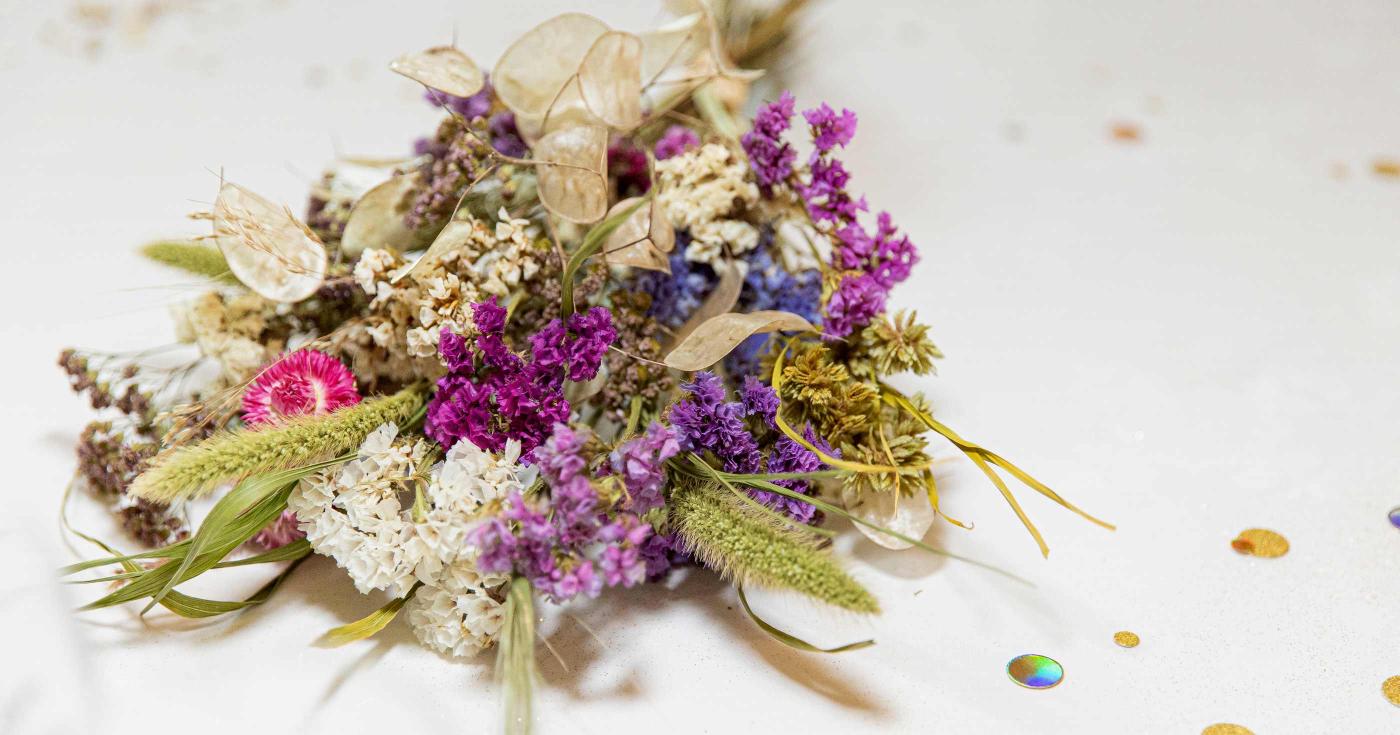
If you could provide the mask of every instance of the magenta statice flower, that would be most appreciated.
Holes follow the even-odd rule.
[[[579,382],[593,379],[616,333],[609,311],[602,306],[571,315],[567,324],[555,319],[530,338],[531,352],[528,360],[512,351],[504,341],[505,310],[493,299],[473,305],[473,318],[478,334],[472,343],[447,329],[440,334],[439,354],[449,371],[437,384],[437,390],[427,408],[424,432],[445,448],[465,438],[486,451],[500,452],[510,438],[521,441],[524,462],[532,461],[534,450],[549,437],[554,425],[567,422],[572,408],[563,394],[564,380]]]
[[[535,589],[557,603],[579,596],[596,597],[604,587],[631,586],[647,578],[655,556],[652,527],[633,512],[617,507],[604,507],[593,484],[584,452],[591,436],[586,428],[575,429],[560,423],[536,452],[536,463],[548,488],[548,499],[535,509],[517,491],[507,499],[505,511],[474,528],[468,541],[477,551],[477,567],[485,573],[516,573],[529,579]],[[646,441],[666,443],[662,433]],[[653,453],[651,463],[663,462]]]
[[[742,136],[741,144],[748,157],[761,191],[766,195],[771,194],[773,188],[786,181],[792,173],[796,152],[783,138],[790,126],[794,111],[795,100],[789,91],[784,91],[778,101],[761,106],[755,118],[753,128]]]
[[[856,114],[848,109],[843,109],[839,115],[826,103],[822,103],[819,107],[804,111],[803,116],[812,129],[813,140],[817,153],[825,153],[837,146],[844,147],[852,140],[857,122]]]
[[[607,170],[610,176],[617,180],[618,197],[638,196],[645,193],[650,189],[651,183],[649,164],[645,149],[634,145],[626,138],[619,136],[613,139],[607,150]]]
[[[691,149],[699,147],[701,140],[697,133],[688,127],[681,125],[671,125],[657,141],[654,150],[656,161],[665,160],[681,154]]]
[[[357,404],[361,400],[353,375],[345,365],[330,355],[314,350],[301,350],[287,355],[261,372],[246,389],[243,398],[243,417],[245,424],[254,427],[275,424],[292,417],[327,413],[343,407]]]

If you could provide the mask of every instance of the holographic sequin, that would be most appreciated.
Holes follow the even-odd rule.
[[[1012,659],[1007,666],[1007,672],[1010,678],[1021,686],[1034,689],[1046,689],[1058,685],[1064,679],[1064,670],[1060,663],[1046,656],[1035,654],[1023,654]]]
[[[1397,506],[1389,511],[1388,517],[1391,524],[1397,528],[1400,528],[1400,506]]]

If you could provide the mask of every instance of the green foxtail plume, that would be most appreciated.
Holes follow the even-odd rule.
[[[876,599],[827,555],[817,548],[815,538],[775,519],[752,509],[732,494],[719,489],[715,484],[680,480],[673,490],[671,515],[687,551],[724,576],[744,586],[752,585],[789,588],[835,606],[861,613],[878,613],[880,608]]]
[[[419,410],[425,398],[424,386],[414,385],[390,396],[371,399],[326,415],[294,418],[279,426],[255,430],[245,429],[219,434],[193,446],[181,448],[157,458],[149,468],[134,480],[128,491],[132,496],[168,504],[206,493],[222,483],[273,470],[298,467],[354,449],[375,429],[386,422],[402,424]]]
[[[183,241],[157,241],[144,246],[139,252],[150,260],[194,274],[232,285],[241,284],[231,271],[223,254],[217,247],[197,242]]]

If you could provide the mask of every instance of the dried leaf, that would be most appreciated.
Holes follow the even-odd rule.
[[[693,14],[654,31],[642,34],[641,77],[643,84],[643,96],[648,109],[662,109],[679,94],[685,93],[714,76],[717,71],[709,54],[707,34],[698,26],[702,16],[698,14]]]
[[[620,31],[612,31],[599,36],[578,67],[578,86],[587,108],[600,120],[611,127],[629,131],[641,122],[641,68],[642,42],[636,35]]]
[[[849,486],[842,486],[842,503],[851,514],[870,524],[890,530],[913,539],[921,539],[937,517],[927,494],[920,492],[910,494],[894,491],[858,493]],[[895,550],[911,549],[913,544],[882,532],[864,524],[856,524],[860,531],[878,545]]]
[[[406,174],[393,177],[370,189],[355,205],[348,216],[340,247],[345,254],[353,256],[360,254],[367,248],[387,248],[401,251],[411,249],[416,241],[416,233],[404,224],[404,210],[402,206],[408,193],[415,187],[415,176]]]
[[[541,202],[549,211],[562,218],[577,223],[590,223],[603,217],[607,211],[608,186],[606,177],[608,132],[606,128],[590,125],[578,125],[554,131],[542,137],[533,150],[537,165],[538,192]]]
[[[473,222],[454,219],[446,224],[433,241],[431,245],[409,270],[400,272],[392,278],[391,283],[396,283],[406,277],[416,276],[443,255],[466,244],[474,231]]]
[[[535,123],[529,122],[535,129],[531,130],[525,139],[536,140],[546,134],[569,127],[584,125],[604,126],[605,124],[591,112],[584,101],[577,77],[572,77],[562,87],[544,115]]]
[[[702,323],[714,317],[731,311],[737,303],[744,282],[745,266],[730,262],[720,262],[713,266],[719,278],[716,286],[676,333],[676,342],[682,341],[687,337]]]
[[[703,322],[665,357],[664,363],[670,367],[685,371],[701,370],[714,364],[723,358],[745,339],[752,335],[777,331],[813,331],[814,327],[803,317],[787,312],[770,310],[747,313],[727,313],[718,315]]]
[[[694,26],[702,35],[702,39],[709,46],[706,50],[715,73],[722,77],[747,81],[752,81],[762,76],[764,72],[760,70],[745,70],[737,68],[731,63],[725,50],[722,36],[709,3],[705,0],[684,0],[679,3],[684,13],[698,17]]]
[[[452,46],[438,46],[423,51],[406,54],[392,61],[389,66],[390,70],[435,90],[459,97],[469,97],[480,91],[484,85],[484,76],[479,68],[466,54]]]
[[[636,209],[631,216],[610,235],[603,245],[603,260],[610,265],[622,265],[670,273],[669,259],[666,254],[674,249],[674,229],[654,197],[648,207]],[[639,202],[641,197],[633,197],[619,201],[609,210],[608,216],[625,210]]]
[[[242,187],[225,181],[220,189],[212,217],[214,238],[234,275],[252,290],[269,299],[281,302],[294,302],[308,297],[320,287],[327,269],[326,249],[313,234],[284,207],[280,207]]]
[[[542,116],[550,106],[565,83],[577,73],[580,64],[596,40],[611,29],[602,21],[582,13],[566,13],[547,20],[524,34],[503,53],[493,70],[492,81],[498,98],[517,115]]]

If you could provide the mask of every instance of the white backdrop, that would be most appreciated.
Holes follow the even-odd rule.
[[[923,261],[898,301],[919,310],[949,358],[924,382],[943,421],[1008,456],[1120,530],[1105,533],[1027,491],[1020,496],[1053,549],[1046,562],[986,480],[960,460],[944,466],[944,509],[977,529],[935,528],[928,540],[1031,578],[1032,590],[972,567],[848,539],[838,548],[887,609],[868,629],[878,646],[834,657],[794,653],[756,631],[727,586],[699,573],[571,609],[598,637],[566,618],[549,627],[567,671],[542,651],[541,730],[548,732],[1198,732],[1211,722],[1236,721],[1262,734],[1400,732],[1400,711],[1380,696],[1381,681],[1400,672],[1400,534],[1384,517],[1400,500],[1400,182],[1370,172],[1374,156],[1400,156],[1400,6],[1392,2],[832,2],[811,13],[792,85],[802,106],[824,100],[859,111],[862,125],[845,159],[875,209],[888,209],[923,249]],[[123,351],[171,341],[165,306],[194,292],[176,276],[139,261],[132,248],[154,237],[199,232],[183,215],[214,198],[217,171],[298,207],[310,180],[334,153],[396,154],[435,123],[414,86],[382,68],[393,55],[452,38],[486,66],[518,32],[572,5],[562,2],[258,2],[170,11],[141,36],[81,26],[65,4],[0,2],[0,224],[5,266],[0,298],[6,486],[0,534],[7,572],[0,576],[0,731],[141,733],[166,724],[212,732],[480,732],[493,730],[497,705],[487,660],[455,664],[416,646],[406,626],[337,651],[310,646],[320,632],[375,608],[321,559],[307,564],[267,606],[234,619],[196,627],[125,610],[70,616],[96,590],[57,587],[50,570],[75,558],[57,537],[58,498],[73,469],[71,445],[88,414],[52,363],[63,345]],[[1023,690],[1006,679],[1005,662],[1029,651],[1062,661],[1067,681],[1050,691]],[[1235,555],[1228,541],[1247,526],[1276,528],[1293,542],[1289,555],[1271,561]],[[618,27],[641,30],[660,16],[650,2],[577,3]],[[1108,128],[1121,120],[1141,126],[1139,143],[1113,142]],[[1110,639],[1121,628],[1141,634],[1142,646],[1124,651]]]

